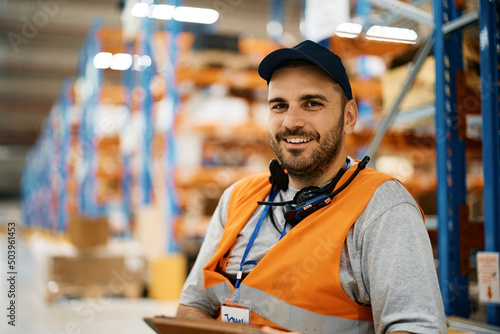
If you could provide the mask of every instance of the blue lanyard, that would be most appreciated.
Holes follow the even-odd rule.
[[[240,285],[242,276],[243,268],[245,265],[252,264],[256,265],[257,263],[254,261],[245,261],[248,254],[254,243],[266,216],[270,207],[269,205],[266,205],[263,210],[258,222],[250,238],[244,253],[241,261],[240,268],[237,274],[237,280],[235,284],[235,288],[238,289]],[[277,186],[276,189],[270,194],[269,198],[269,202],[273,201],[280,190]]]

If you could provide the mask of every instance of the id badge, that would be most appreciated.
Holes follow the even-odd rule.
[[[229,299],[231,298],[221,298],[221,322],[228,322],[241,323],[250,324],[250,314],[252,301],[240,299],[236,302]]]

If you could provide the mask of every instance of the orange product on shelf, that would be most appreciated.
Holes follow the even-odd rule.
[[[107,154],[112,155],[116,155],[119,153],[120,145],[120,138],[117,134],[113,136],[104,136],[99,138],[97,144],[97,151],[99,155],[103,155]]]
[[[387,60],[391,60],[398,56],[399,56],[412,49],[417,47],[416,45],[401,43],[388,42],[384,41],[368,40],[365,36],[360,35],[355,38],[345,38],[335,35],[330,38],[330,49],[341,57],[343,61],[349,58],[357,57],[361,55],[370,55],[379,56]]]
[[[268,54],[280,48],[282,46],[276,42],[269,39],[261,39],[255,38],[248,37],[242,38],[238,41],[238,48],[241,53],[246,54],[251,54],[259,56],[263,58]]]
[[[100,99],[102,104],[108,104],[122,105],[126,104],[127,100],[128,92],[126,86],[108,85],[106,86],[102,86],[100,92]]]
[[[112,157],[104,157],[102,158],[98,158],[96,174],[97,178],[100,179],[112,180],[121,179],[123,176],[123,163],[120,158]]]
[[[75,215],[79,213],[78,196],[74,195],[69,195],[71,196],[68,196],[66,204],[68,215],[73,216],[71,215]]]
[[[101,52],[109,52],[113,54],[122,53],[126,53],[126,46],[124,42],[123,33],[122,29],[116,28],[103,27],[97,32],[97,37],[101,43]]]
[[[67,190],[68,194],[77,195],[78,193],[78,181],[76,177],[74,176],[68,176],[67,181]]]
[[[152,155],[155,157],[161,157],[164,155],[165,149],[165,134],[161,132],[155,132],[153,137],[152,144]]]

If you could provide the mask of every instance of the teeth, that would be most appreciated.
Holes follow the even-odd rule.
[[[312,139],[298,138],[289,138],[285,140],[289,143],[305,143],[310,141]]]

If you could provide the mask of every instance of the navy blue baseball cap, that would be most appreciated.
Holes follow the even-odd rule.
[[[316,43],[309,40],[306,40],[291,48],[284,48],[272,52],[262,60],[258,68],[259,75],[269,83],[273,73],[278,66],[287,60],[296,59],[304,59],[318,66],[324,71],[340,85],[346,94],[349,100],[353,99],[350,83],[345,69],[339,56],[332,52],[328,49]]]

